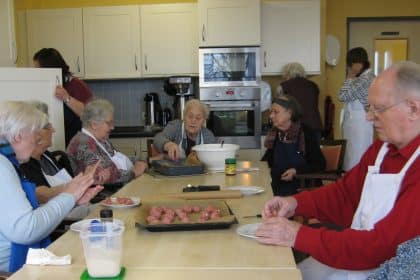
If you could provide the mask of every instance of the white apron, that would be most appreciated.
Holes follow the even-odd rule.
[[[44,158],[48,160],[56,169],[56,170],[60,170],[53,176],[45,174],[43,170],[42,172],[46,180],[51,187],[55,187],[69,182],[73,179],[72,178],[65,168],[59,169],[58,167],[48,156],[44,155]]]
[[[180,152],[180,156],[179,157],[180,159],[184,159],[186,158],[186,154],[184,149],[183,149],[182,145],[184,138],[184,124],[182,121],[182,128],[181,140],[179,144],[178,144]],[[201,129],[200,132],[200,142],[198,143],[196,141],[196,144],[200,144],[204,144],[203,135]]]
[[[111,156],[105,148],[90,132],[83,128],[82,127],[82,132],[92,138],[100,148],[104,151],[119,170],[124,170],[128,171],[132,169],[133,168],[133,164],[129,158],[125,155],[115,150],[114,151],[114,156]]]
[[[386,216],[390,212],[394,205],[397,197],[399,193],[401,184],[406,172],[420,153],[420,146],[417,149],[406,163],[399,173],[395,174],[380,174],[379,170],[384,157],[388,150],[387,143],[383,143],[375,161],[375,166],[368,166],[368,172],[365,179],[361,197],[358,207],[354,215],[351,228],[357,230],[369,230],[373,229],[375,224]],[[354,271],[335,269],[319,262],[312,258],[309,258],[298,265],[304,275],[303,279],[348,280],[360,280],[365,279],[373,270]]]
[[[59,169],[57,165],[47,156],[44,155],[44,158],[48,160],[59,172],[52,176],[48,175],[42,171],[43,174],[48,183],[52,187],[56,187],[65,184],[69,182],[73,179],[70,175],[65,168]],[[68,213],[64,220],[79,220],[85,218],[96,206],[89,203],[85,204],[76,206]]]
[[[345,155],[343,165],[343,169],[347,171],[356,165],[360,160],[362,156],[367,149],[373,142],[373,127],[372,123],[366,120],[366,113],[363,106],[358,99],[354,101],[345,103],[340,116],[342,132],[342,137],[347,140]]]

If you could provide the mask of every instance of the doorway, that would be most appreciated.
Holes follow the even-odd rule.
[[[395,62],[403,60],[409,60],[420,64],[420,17],[390,17],[380,18],[369,17],[365,18],[347,18],[347,50],[356,47],[364,47],[368,53],[369,59],[371,63],[371,67],[375,72],[376,75]]]
[[[376,76],[381,72],[386,69],[394,63],[401,61],[407,61],[407,51],[408,39],[375,39],[374,44],[373,68],[373,69]]]

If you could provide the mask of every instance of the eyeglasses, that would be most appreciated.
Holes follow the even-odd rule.
[[[371,113],[372,114],[376,117],[377,117],[382,113],[393,107],[398,105],[406,101],[407,100],[402,100],[398,102],[381,108],[375,108],[375,106],[373,105],[369,105],[365,106],[365,110],[367,114]]]

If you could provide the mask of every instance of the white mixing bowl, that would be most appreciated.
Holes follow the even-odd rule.
[[[192,150],[196,151],[199,160],[206,166],[209,171],[215,171],[224,170],[225,164],[225,158],[235,158],[236,151],[241,147],[235,144],[223,144],[223,147],[221,147],[221,144],[202,144],[192,147]]]

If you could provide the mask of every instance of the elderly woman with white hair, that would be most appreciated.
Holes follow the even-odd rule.
[[[162,132],[155,135],[153,144],[158,151],[162,153],[167,152],[170,159],[175,160],[184,158],[190,154],[192,147],[198,144],[203,144],[216,143],[216,138],[210,130],[204,127],[209,114],[207,106],[196,99],[191,99],[185,104],[184,113],[184,120],[179,120],[179,119],[169,122]]]
[[[279,95],[287,95],[292,96],[299,102],[302,112],[301,122],[313,130],[318,144],[320,144],[322,128],[322,124],[321,117],[318,106],[319,89],[316,83],[306,78],[306,73],[304,68],[299,62],[292,62],[283,66],[282,70],[282,74],[285,79],[279,86],[277,89]]]
[[[28,248],[44,248],[50,244],[48,236],[72,209],[77,204],[84,204],[97,194],[97,188],[89,188],[93,183],[93,172],[79,175],[75,184],[67,184],[63,191],[40,207],[35,195],[35,185],[23,177],[19,170],[19,165],[29,160],[38,140],[38,131],[48,124],[46,115],[29,104],[22,101],[9,101],[0,103],[0,173],[2,177],[0,192],[0,210],[3,214],[0,218],[0,270],[13,272],[19,269],[25,262]]]
[[[44,203],[61,193],[66,188],[66,184],[75,180],[73,174],[67,155],[61,151],[61,157],[59,162],[52,153],[47,150],[52,144],[52,136],[55,130],[51,123],[49,123],[41,129],[38,132],[39,140],[28,161],[20,165],[20,170],[24,176],[36,185],[36,195],[39,203]],[[89,214],[92,209],[96,206],[88,203],[73,208],[71,212],[67,215],[65,220],[77,220],[82,219]],[[48,105],[40,101],[34,101],[29,103],[48,116]],[[96,165],[91,165],[84,172],[89,172],[92,168],[96,168]],[[103,190],[101,186],[99,190]]]
[[[82,125],[82,131],[77,133],[72,139],[69,144],[66,151],[73,165],[72,167],[76,174],[83,171],[88,166],[100,162],[96,172],[99,183],[104,184],[126,183],[135,178],[143,174],[147,166],[146,162],[137,160],[133,163],[128,157],[114,148],[109,140],[109,136],[112,129],[114,129],[114,107],[110,102],[104,99],[96,99],[86,104],[81,115]]]

